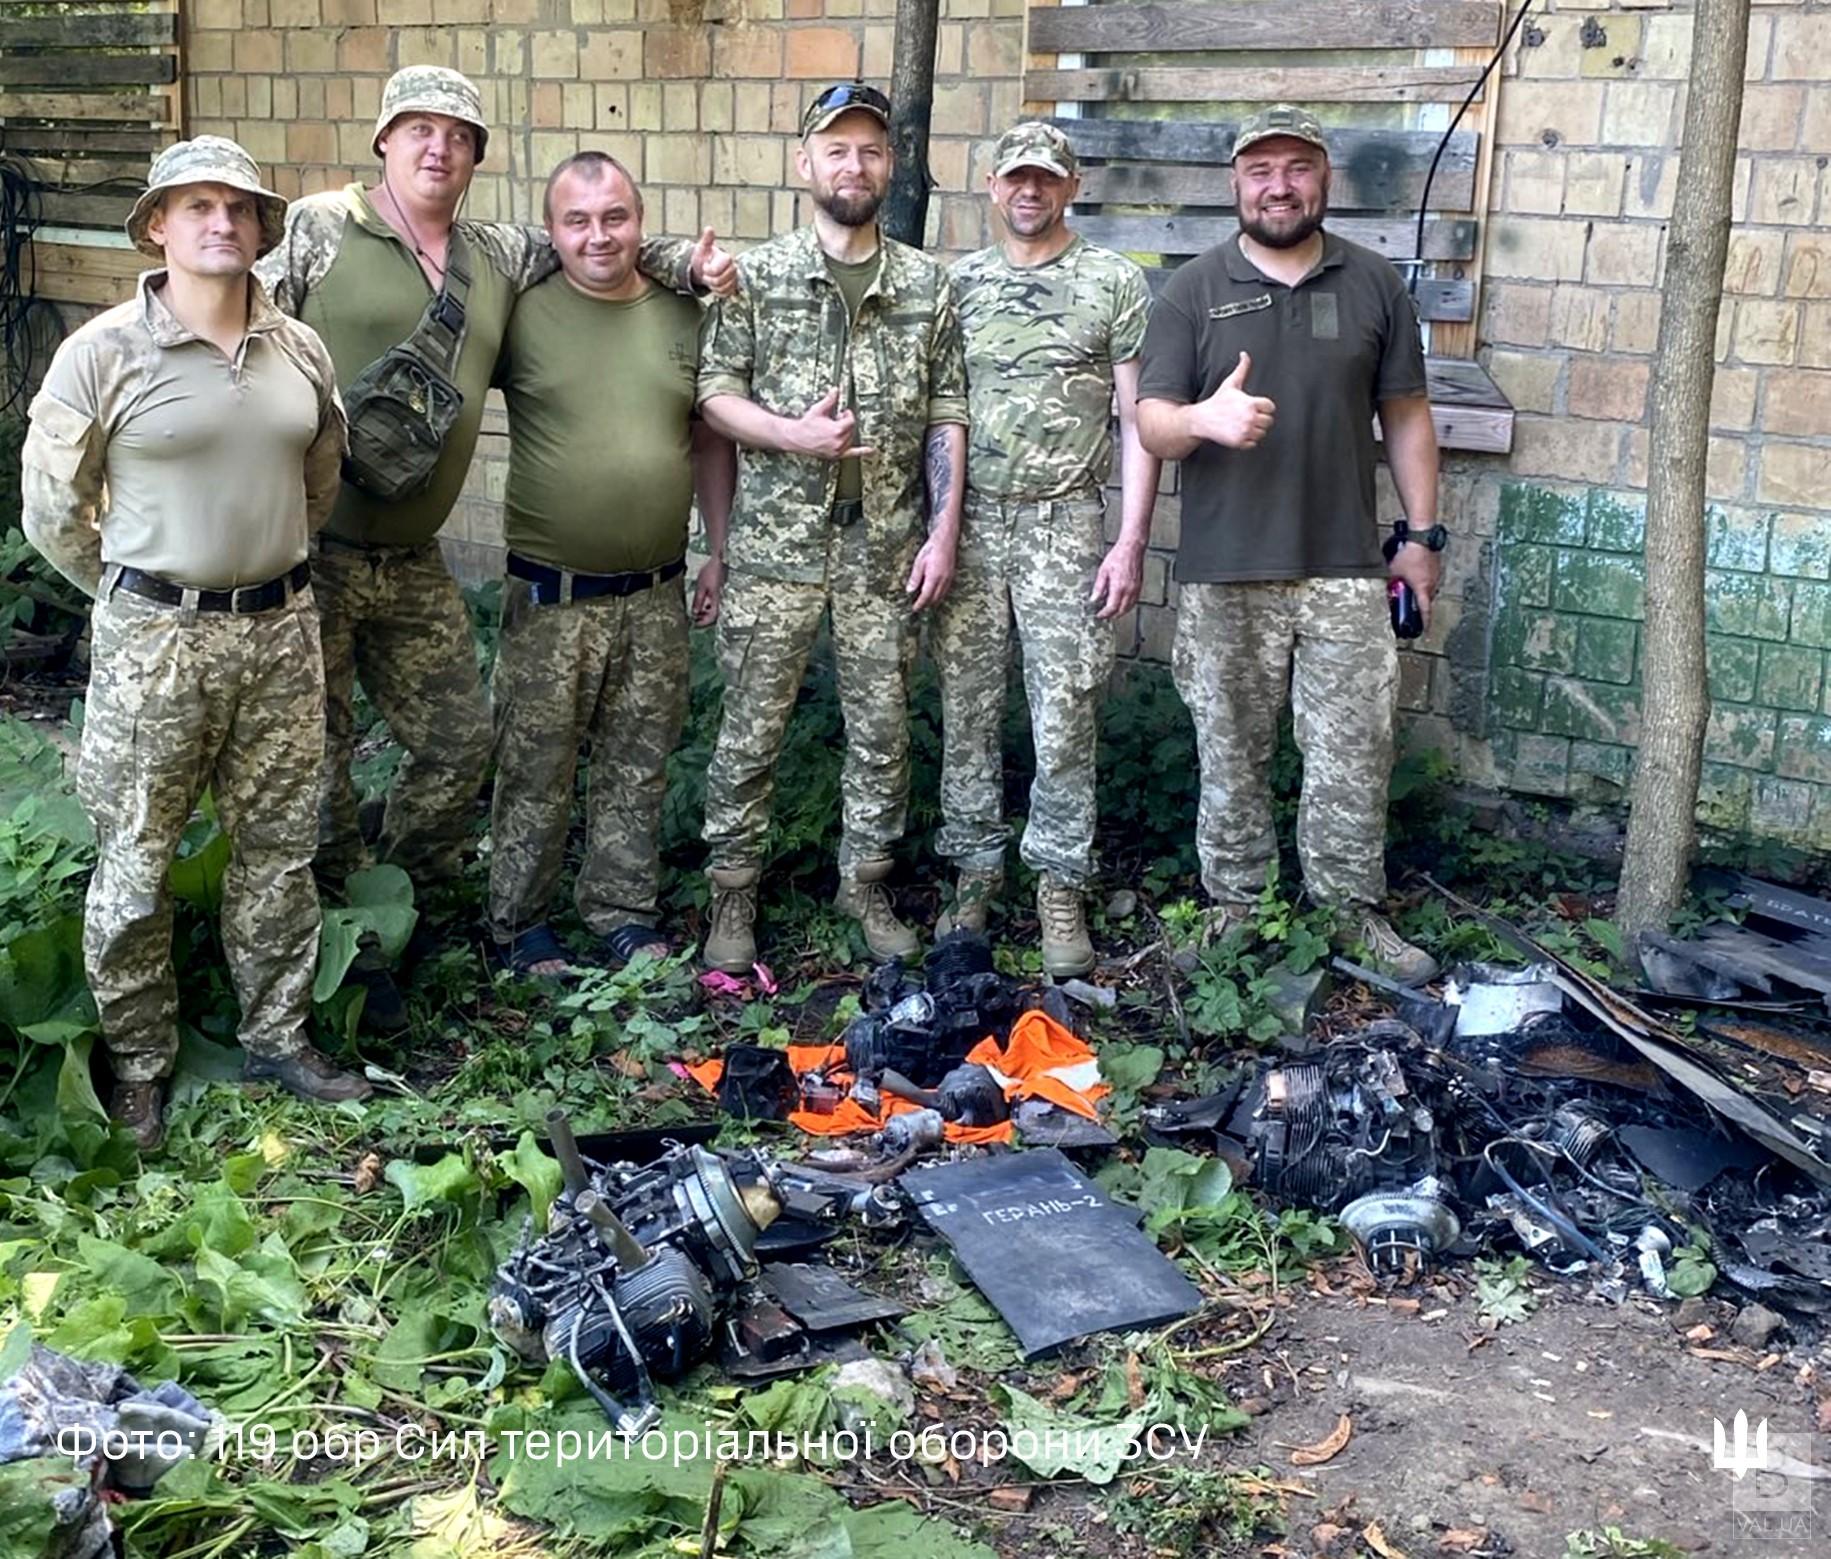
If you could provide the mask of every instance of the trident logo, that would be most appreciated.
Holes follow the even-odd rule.
[[[1722,1420],[1714,1420],[1714,1438],[1713,1467],[1730,1473],[1739,1481],[1751,1470],[1765,1470],[1767,1466],[1767,1420],[1763,1419],[1758,1423],[1751,1446],[1746,1412],[1738,1410],[1733,1421],[1733,1434],[1727,1435]]]

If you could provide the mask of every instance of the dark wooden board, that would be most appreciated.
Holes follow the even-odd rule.
[[[154,53],[116,54],[71,51],[43,54],[0,54],[0,85],[108,86],[130,84],[165,85],[176,80],[176,55]]]
[[[101,193],[72,194],[54,190],[42,190],[38,197],[44,222],[56,224],[118,227],[123,224],[136,198],[132,193],[113,194]]]
[[[1075,227],[1089,242],[1125,252],[1177,255],[1195,255],[1238,234],[1238,224],[1232,217],[1136,216],[1091,216],[1078,218]],[[1397,218],[1331,218],[1329,228],[1340,236],[1373,249],[1393,260],[1413,259],[1417,240],[1416,222]],[[1433,218],[1424,223],[1424,259],[1466,261],[1473,256],[1476,231],[1474,220]]]
[[[1138,161],[1085,166],[1081,173],[1080,202],[1137,205],[1169,205],[1230,208],[1234,205],[1230,168],[1223,162],[1185,165]],[[1345,160],[1338,154],[1331,159],[1330,205],[1338,211],[1415,210],[1423,196],[1432,145],[1414,152],[1410,146],[1362,134]],[[1459,167],[1446,154],[1430,187],[1432,210],[1469,211],[1473,199],[1473,145]]]
[[[1429,66],[1364,64],[1344,66],[1282,66],[1253,69],[1217,67],[1179,67],[1105,68],[1025,72],[1023,91],[1025,101],[1190,102],[1462,102],[1481,75],[1476,64]]]
[[[0,14],[0,48],[53,47],[92,48],[169,44],[177,41],[177,15],[173,12],[115,12],[65,11],[55,15],[20,17]]]
[[[114,120],[133,123],[170,124],[173,110],[171,95],[163,92],[67,93],[0,90],[0,117],[36,119],[55,121],[90,120]],[[9,142],[14,138],[8,126]]]
[[[142,154],[149,167],[152,154],[172,141],[171,133],[152,129],[140,130],[105,126],[91,127],[68,125],[45,127],[10,123],[3,132],[7,149],[28,157],[42,153],[107,154]]]
[[[1494,0],[1349,0],[1345,3],[1319,4],[1314,0],[1226,0],[1226,4],[1185,0],[1177,4],[1033,7],[1029,14],[1028,50],[1033,53],[1146,52],[1384,48],[1492,47],[1498,40],[1501,6]]]

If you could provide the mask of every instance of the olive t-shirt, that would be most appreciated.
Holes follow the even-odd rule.
[[[1373,421],[1379,401],[1426,394],[1425,366],[1416,314],[1399,271],[1375,252],[1326,232],[1320,264],[1292,288],[1266,277],[1230,238],[1175,271],[1153,311],[1143,345],[1139,397],[1189,405],[1210,395],[1235,368],[1242,350],[1252,359],[1244,389],[1275,402],[1274,426],[1257,448],[1241,451],[1206,441],[1181,462],[1181,540],[1175,567],[1177,581],[1195,583],[1383,575],[1376,524]]]
[[[510,550],[537,562],[578,572],[603,574],[657,569],[684,556],[693,492],[691,425],[698,365],[699,310],[694,301],[654,287],[629,302],[597,299],[580,292],[557,272],[520,296],[510,320],[497,375],[508,405],[511,445],[504,534]]]
[[[856,319],[860,305],[881,267],[882,249],[862,262],[840,262],[829,256],[824,257],[827,270],[844,299],[848,321]],[[862,498],[862,474],[860,458],[853,457],[841,461],[836,496],[838,500],[857,500]],[[851,408],[854,401],[850,385],[841,387],[840,410]]]

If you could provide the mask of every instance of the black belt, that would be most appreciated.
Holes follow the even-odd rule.
[[[311,571],[309,562],[301,562],[286,574],[257,585],[221,590],[197,590],[195,603],[197,610],[250,614],[272,610],[280,606],[309,583]],[[115,587],[164,605],[182,606],[187,588],[132,567],[123,567],[116,578]]]
[[[506,565],[507,574],[531,584],[530,598],[535,605],[560,604],[603,597],[627,597],[678,577],[686,571],[684,558],[650,571],[610,574],[589,574],[561,570],[509,553]],[[570,580],[570,595],[564,588]]]

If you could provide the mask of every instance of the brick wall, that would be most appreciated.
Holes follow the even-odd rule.
[[[1456,559],[1448,619],[1433,636],[1434,663],[1406,678],[1414,732],[1449,748],[1470,777],[1537,793],[1607,801],[1622,796],[1638,735],[1647,405],[1693,23],[1684,6],[1550,2],[1529,21],[1501,89],[1479,355],[1519,409],[1515,451],[1506,461],[1452,457],[1445,517],[1473,540]],[[1708,578],[1712,714],[1701,816],[1711,827],[1831,847],[1831,710],[1823,660],[1831,634],[1831,298],[1831,7],[1754,0],[1710,443]]]

